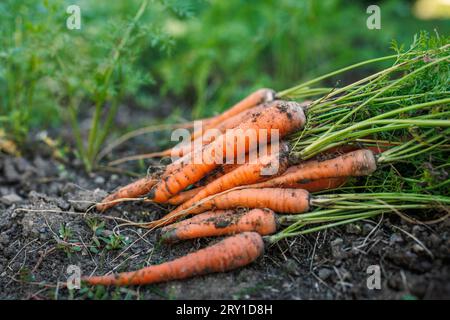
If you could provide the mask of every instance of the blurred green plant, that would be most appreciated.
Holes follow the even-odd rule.
[[[382,11],[382,30],[370,30],[366,28],[366,3],[337,0],[316,1],[310,0],[269,0],[256,3],[248,1],[160,0],[102,1],[72,0],[5,0],[0,3],[0,17],[2,24],[0,31],[0,123],[9,137],[20,143],[24,143],[31,130],[57,127],[64,121],[71,124],[72,132],[69,143],[75,143],[77,154],[88,171],[96,167],[99,149],[111,135],[120,106],[125,104],[144,109],[155,108],[163,98],[171,102],[171,117],[181,117],[186,106],[193,106],[192,117],[208,116],[224,109],[258,87],[286,88],[301,81],[348,64],[387,54],[389,41],[394,38],[406,43],[418,29],[432,31],[436,27],[443,35],[449,31],[446,21],[419,21],[412,15],[409,1],[384,0],[380,4]],[[81,9],[81,30],[70,30],[66,28],[67,5],[78,4]],[[359,77],[369,70],[362,68],[358,74],[347,73],[349,78]],[[334,88],[337,81],[333,78],[323,85]],[[135,127],[143,123],[128,123],[128,127]]]
[[[161,27],[170,15],[185,18],[193,14],[192,3],[197,1],[165,0],[152,1],[145,0],[122,2],[96,2],[81,0],[74,2],[81,7],[82,24],[80,30],[69,30],[66,26],[66,8],[75,1],[59,0],[28,0],[22,1],[6,0],[0,4],[0,17],[2,24],[0,39],[2,50],[0,54],[0,98],[1,122],[7,129],[8,134],[19,142],[24,142],[31,128],[37,126],[41,128],[57,124],[62,120],[68,121],[71,125],[78,155],[88,172],[94,168],[99,149],[111,131],[119,107],[126,97],[137,95],[138,91],[153,81],[150,70],[142,67],[141,62],[150,51],[157,51],[165,56],[173,47],[173,40]],[[80,120],[92,115],[91,123],[88,127]]]
[[[256,4],[250,1],[228,0],[230,1],[212,1],[200,14],[197,19],[185,21],[169,21],[167,30],[177,40],[172,59],[161,60],[157,69],[158,75],[162,80],[162,94],[177,95],[182,99],[187,97],[193,105],[192,116],[196,118],[210,115],[228,107],[233,101],[237,101],[253,90],[262,87],[272,87],[277,90],[290,87],[295,83],[358,61],[362,61],[389,53],[389,43],[393,38],[402,43],[408,42],[418,30],[427,30],[431,33],[435,27],[444,35],[449,30],[444,21],[418,21],[413,15],[408,1],[383,1],[379,3],[382,13],[382,30],[370,30],[366,27],[367,7],[370,3],[359,1],[328,0],[324,1],[306,0],[276,0],[261,1]],[[357,75],[347,74],[348,77],[360,76],[374,69],[362,68]],[[327,84],[334,86],[335,82],[331,81]]]

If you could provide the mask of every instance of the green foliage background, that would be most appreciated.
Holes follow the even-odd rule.
[[[163,103],[170,108],[170,117],[163,119],[148,118],[139,123],[129,123],[131,127],[163,121],[172,122],[185,118],[207,116],[221,111],[256,88],[265,87],[283,90],[301,81],[349,64],[390,53],[389,46],[392,39],[407,44],[420,29],[447,35],[450,28],[448,20],[420,21],[413,16],[411,8],[413,1],[397,0],[378,1],[381,11],[381,30],[370,30],[366,27],[367,7],[372,1],[314,0],[219,1],[215,0],[151,0],[133,30],[118,60],[111,59],[143,0],[116,1],[60,0],[5,0],[0,3],[0,123],[10,137],[20,142],[25,141],[31,131],[58,127],[67,121],[78,131],[75,124],[93,113],[96,105],[100,105],[105,119],[109,115],[114,119],[118,107],[124,104],[131,105],[136,110],[157,110]],[[66,26],[66,9],[72,3],[81,7],[82,30],[68,30]],[[102,137],[93,142],[95,152],[115,127],[106,120],[100,131]],[[86,134],[81,127],[80,143],[88,143]],[[363,69],[349,76],[356,78],[371,70]],[[108,69],[112,71],[110,82],[105,80]]]

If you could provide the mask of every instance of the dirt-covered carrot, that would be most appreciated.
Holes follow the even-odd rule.
[[[266,209],[253,209],[246,212],[237,212],[233,210],[220,210],[202,213],[191,218],[165,227],[161,229],[161,238],[163,242],[170,243],[178,241],[204,237],[228,235],[250,231],[256,232],[262,235],[268,235],[274,233],[277,229],[277,223],[275,214],[272,210]]]
[[[298,182],[288,183],[282,186],[288,188],[297,188],[306,190],[310,192],[315,192],[327,190],[331,189],[335,189],[345,184],[348,179],[347,177],[341,177],[337,178],[327,178],[315,180],[305,180]],[[191,199],[205,187],[203,186],[195,188],[182,192],[168,200],[167,203],[173,205],[180,205]]]
[[[167,215],[166,218],[177,214],[178,212],[183,211],[189,212],[189,208],[201,200],[211,195],[243,185],[255,183],[259,181],[263,181],[283,173],[286,169],[288,165],[288,155],[289,149],[287,144],[283,142],[277,144],[277,150],[273,150],[272,146],[267,147],[267,154],[259,156],[255,156],[254,160],[244,164],[208,184],[191,199],[185,202]],[[264,169],[269,169],[271,166],[274,172],[270,172],[271,174],[264,174]]]
[[[215,117],[211,118],[205,126],[204,130],[210,129],[215,127],[222,122],[246,110],[254,107],[258,105],[266,102],[270,102],[274,100],[276,94],[274,90],[265,88],[262,88],[252,93],[248,96],[219,115]],[[193,139],[197,138],[194,132]]]
[[[174,154],[172,153],[167,154],[166,156],[176,155],[181,156],[166,167],[165,171],[162,176],[163,177],[167,176],[171,174],[176,171],[179,167],[187,164],[192,161],[192,155],[196,148],[201,148],[215,140],[215,136],[209,137],[206,133],[202,136],[197,138],[192,142],[184,146],[180,146],[178,150],[176,150]],[[217,125],[218,126],[213,129],[217,129],[217,132],[226,133],[226,130],[233,129],[237,127],[244,121],[258,117],[267,107],[272,105],[269,103],[265,103],[252,108],[248,110],[244,111],[237,115],[232,117]],[[228,165],[229,167],[234,165]],[[227,166],[226,164],[223,167]]]
[[[151,266],[135,271],[102,276],[85,277],[81,280],[92,285],[113,285],[117,286],[130,285],[141,285],[186,278],[211,273],[229,271],[249,264],[254,261],[264,253],[264,243],[262,238],[257,232],[245,232],[227,238],[213,245],[168,262],[157,265]]]
[[[162,152],[157,156],[168,156],[166,157],[175,156],[182,157],[188,154],[197,148],[205,145],[210,143],[215,140],[214,134],[222,134],[226,132],[226,130],[235,128],[243,121],[248,118],[264,111],[265,108],[270,104],[264,103],[251,108],[235,115],[219,123],[213,127],[206,124],[204,128],[202,128],[201,134],[189,143],[182,145],[180,145]],[[212,129],[216,131],[207,131]]]
[[[283,187],[290,188],[298,188],[306,190],[310,192],[315,192],[327,190],[331,189],[335,189],[345,184],[348,179],[347,177],[339,177],[337,178],[327,178],[315,180],[305,180],[297,182],[293,182],[283,185]]]
[[[203,148],[197,155],[193,155],[193,160],[176,170],[170,175],[165,177],[157,183],[148,195],[149,199],[159,203],[167,201],[171,197],[177,194],[188,186],[195,183],[201,179],[214,169],[220,165],[217,160],[216,152],[222,151],[222,159],[232,156],[235,158],[248,152],[251,148],[257,146],[250,146],[251,142],[256,142],[263,137],[270,141],[274,130],[276,130],[280,138],[301,128],[305,122],[305,116],[302,108],[298,103],[292,102],[274,101],[272,105],[267,107],[265,112],[244,121],[237,127]],[[238,139],[242,137],[243,132],[252,132],[243,136],[244,141],[240,149]],[[199,160],[195,159],[199,156]]]
[[[114,206],[120,203],[119,199],[130,198],[134,198],[139,197],[148,193],[152,187],[156,184],[157,180],[153,179],[149,177],[145,177],[138,180],[130,184],[120,188],[120,189],[103,199],[102,202],[96,205],[96,209],[101,212]]]
[[[206,198],[189,209],[189,214],[198,214],[206,211],[218,209],[233,209],[241,207],[252,208],[267,208],[279,213],[298,213],[307,212],[310,206],[309,201],[310,195],[308,191],[302,189],[284,188],[263,188],[261,189],[253,188],[238,190],[231,190],[224,193]],[[147,223],[144,227],[149,228],[161,227],[167,225],[180,218],[187,215],[182,211],[177,214]]]
[[[340,177],[338,178],[328,178],[316,180],[306,180],[299,182],[288,183],[288,184],[282,186],[288,188],[297,188],[306,190],[310,192],[315,192],[338,188],[344,184],[349,179],[345,177]],[[173,197],[168,200],[166,204],[176,205],[180,205],[191,199],[205,187],[201,186],[184,191]]]
[[[353,151],[332,159],[323,161],[315,160],[310,161],[288,168],[284,174],[264,182],[259,183],[247,186],[250,188],[268,188],[273,187],[288,186],[293,183],[301,183],[306,180],[315,180],[327,178],[331,178],[357,176],[364,176],[369,175],[375,171],[377,167],[376,160],[372,151],[365,149]]]
[[[265,107],[264,103],[273,101],[275,97],[275,91],[263,88],[254,92],[236,104],[225,111],[221,114],[211,118],[209,118],[207,122],[202,122],[202,126],[201,130],[194,131],[191,136],[191,141],[197,141],[198,144],[207,144],[210,139],[205,137],[205,133],[210,129],[216,129],[220,132],[223,132],[227,129],[231,129],[235,127],[244,119],[248,117],[251,113],[258,112]],[[176,154],[182,156],[194,150],[194,143],[165,150],[165,151],[158,153],[158,156],[170,156]]]
[[[238,163],[228,164],[224,164],[219,166],[212,171],[205,177],[198,181],[199,186],[202,186],[220,177],[229,172],[242,165],[242,164]],[[164,172],[160,177],[163,178],[172,174],[178,170],[182,167],[190,163],[191,159],[190,153],[180,158],[167,166]],[[246,153],[244,163],[248,163],[248,155]]]
[[[175,205],[180,205],[189,200],[193,198],[197,193],[201,191],[204,187],[198,187],[180,193],[177,195],[171,198],[167,201],[168,204]]]
[[[205,186],[210,183],[223,176],[241,166],[245,164],[239,164],[235,163],[237,164],[225,164],[218,167],[196,183],[195,186]],[[248,155],[246,155],[246,158],[245,163],[248,163],[248,158],[247,160]]]

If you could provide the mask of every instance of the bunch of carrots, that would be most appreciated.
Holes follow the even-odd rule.
[[[447,39],[432,42],[422,34],[408,51],[364,62],[348,67],[280,92],[269,89],[257,90],[221,114],[203,121],[203,131],[193,131],[189,143],[147,156],[178,157],[161,171],[147,176],[119,189],[95,206],[98,211],[103,212],[125,201],[139,201],[163,204],[174,209],[158,220],[135,224],[143,228],[159,229],[162,241],[168,244],[201,237],[226,236],[222,241],[172,261],[131,272],[83,278],[88,284],[117,285],[138,285],[185,278],[207,273],[231,270],[251,263],[263,254],[265,246],[284,238],[373,217],[379,214],[406,209],[448,207],[450,198],[441,194],[421,194],[392,189],[385,193],[367,186],[363,193],[347,193],[342,191],[355,186],[352,177],[372,177],[394,163],[413,163],[417,160],[447,151],[449,147],[450,119],[449,97],[449,47]],[[319,88],[312,86],[321,81],[365,64],[393,60],[392,66],[342,88]],[[252,138],[271,142],[267,146],[253,145]],[[304,230],[299,229],[312,223],[320,226]],[[207,133],[211,128],[217,133],[212,138]],[[244,133],[254,132],[254,138]]]

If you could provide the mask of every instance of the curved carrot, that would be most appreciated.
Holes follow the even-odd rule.
[[[315,192],[337,188],[345,184],[348,178],[346,177],[339,177],[337,178],[327,178],[315,180],[306,180],[284,184],[283,187],[292,188],[298,188],[306,190],[310,192]]]
[[[209,129],[215,127],[219,124],[227,119],[240,113],[246,110],[256,106],[265,102],[272,102],[275,98],[275,91],[271,89],[263,88],[252,93],[239,102],[228,109],[221,114],[217,116],[212,118],[206,125],[204,129]],[[194,133],[193,139],[197,138]]]
[[[335,189],[345,184],[348,179],[347,177],[340,177],[338,178],[327,178],[315,180],[305,180],[298,182],[294,182],[285,184],[281,187],[290,188],[295,188],[302,189],[306,190],[310,192],[315,192],[332,189]],[[195,188],[182,192],[168,200],[167,203],[173,205],[180,205],[191,199],[199,192],[205,188],[203,186]]]
[[[101,212],[114,206],[120,203],[119,199],[130,198],[135,198],[147,194],[155,184],[156,184],[157,180],[147,177],[138,180],[121,188],[115,192],[106,197],[102,202],[96,205],[96,209]]]
[[[198,156],[201,161],[192,161],[186,165],[182,166],[170,175],[165,177],[157,183],[148,195],[149,199],[159,203],[167,201],[172,196],[177,194],[188,186],[197,182],[219,165],[216,158],[215,151],[222,151],[223,157],[230,156],[227,152],[233,152],[232,156],[237,157],[239,152],[248,152],[251,148],[250,144],[251,138],[246,135],[243,137],[244,141],[243,150],[238,150],[238,145],[237,138],[242,136],[243,131],[251,131],[254,135],[256,142],[265,135],[269,142],[274,129],[278,130],[279,137],[282,137],[299,129],[305,122],[305,116],[302,108],[298,103],[292,102],[275,101],[272,105],[267,107],[265,112],[259,114],[244,121],[237,127],[205,147],[199,151]]]
[[[244,120],[263,111],[268,105],[266,102],[265,104],[261,104],[251,108],[252,109],[245,110],[221,122],[214,126],[208,126],[208,124],[205,124],[201,132],[202,134],[195,138],[191,140],[192,142],[188,144],[177,146],[159,153],[160,156],[175,156],[182,157],[190,153],[195,150],[196,146],[203,146],[208,144],[214,141],[215,137],[208,132],[209,129],[216,129],[216,132],[225,133],[227,129],[232,129],[236,127]]]
[[[118,286],[129,285],[141,285],[173,280],[178,279],[183,279],[199,275],[217,272],[223,272],[235,269],[246,265],[252,262],[264,253],[264,243],[262,238],[258,233],[252,232],[245,232],[227,238],[213,245],[189,254],[169,262],[147,267],[133,272],[126,272],[114,275],[85,277],[81,280],[92,285],[114,285]]]
[[[204,141],[205,131],[214,128],[222,132],[235,127],[245,118],[249,116],[253,112],[258,112],[257,107],[264,108],[263,103],[273,101],[275,98],[275,90],[262,88],[256,91],[251,94],[221,114],[211,118],[208,118],[206,122],[202,123],[202,130],[194,131],[191,136],[191,141],[197,140],[201,144],[207,144],[208,142]],[[156,157],[172,156],[175,152],[179,156],[183,156],[190,152],[192,152],[194,144],[186,144],[188,145],[171,148],[160,152],[156,152],[152,154]]]
[[[151,186],[144,184],[141,188],[135,188],[136,192],[131,191],[129,195],[128,192],[137,186],[141,186],[142,181],[136,181],[138,182],[129,185],[122,188],[117,192],[109,197],[105,198],[102,202],[108,202],[116,200],[121,198],[132,197],[136,197],[141,196],[147,193],[147,186]],[[164,179],[182,167],[186,166],[191,162],[189,156],[180,158],[177,162],[172,164],[167,167],[165,172],[162,177]],[[261,105],[246,111],[244,114],[242,112],[237,114],[237,117],[233,121],[237,122],[242,117],[246,119],[251,118],[250,120],[253,121],[259,116],[263,108],[267,108],[267,105]],[[98,204],[97,209],[103,211],[115,205],[117,203],[105,204]],[[220,125],[224,128],[227,128],[231,126],[231,124],[226,125],[227,121],[226,121]],[[230,169],[234,169],[238,165],[224,165],[224,168],[230,166]],[[287,109],[284,104],[280,101],[280,109]],[[297,110],[303,106],[301,104],[297,104]],[[287,116],[291,116],[290,112],[286,112]],[[208,124],[210,123],[211,119],[208,119]],[[303,123],[304,121],[304,114],[303,116]],[[150,185],[153,186],[153,183]],[[137,191],[140,189],[140,192]]]
[[[267,208],[280,213],[298,213],[307,212],[309,209],[309,192],[303,189],[281,188],[266,188],[260,189],[248,188],[250,189],[234,190],[212,198],[202,203],[192,211],[198,213],[215,208],[220,209],[229,209],[238,207],[259,208]]]
[[[164,177],[173,173],[182,166],[186,165],[191,161],[192,153],[197,145],[203,147],[208,144],[215,140],[214,137],[206,137],[206,133],[202,136],[197,138],[190,144],[181,147],[178,154],[179,158],[172,163],[167,166],[162,176]],[[219,130],[222,134],[226,133],[226,130],[232,129],[240,125],[244,120],[248,120],[250,117],[254,118],[256,117],[267,108],[271,104],[262,104],[242,112],[232,117],[217,125],[215,129]],[[171,156],[172,154],[170,152],[165,156]]]
[[[372,151],[375,155],[383,152],[387,150],[388,148],[387,149],[388,144],[384,143],[382,145],[376,146],[365,146],[367,145],[359,146],[354,144],[342,145],[334,147],[331,148],[316,156],[315,158],[320,159],[324,154],[328,155],[329,154],[336,154],[341,155],[349,152],[358,150],[359,149],[367,149]]]
[[[239,190],[231,190],[227,192],[204,199],[194,207],[189,209],[189,214],[198,214],[209,210],[220,209],[232,209],[241,207],[252,208],[267,208],[280,213],[299,213],[308,212],[310,205],[310,195],[308,191],[302,189],[284,188],[265,188],[261,189],[251,188]],[[165,217],[148,223],[143,227],[150,228],[160,227],[171,223],[177,219],[186,215],[180,212],[176,215]]]
[[[171,198],[167,201],[168,204],[175,205],[180,205],[187,201],[191,199],[199,192],[204,188],[202,187],[198,187],[180,193],[177,195]]]
[[[221,210],[202,213],[191,218],[165,227],[161,229],[161,238],[163,242],[170,243],[178,241],[204,237],[228,235],[249,231],[253,231],[263,235],[273,234],[277,229],[277,223],[275,214],[272,210],[266,209],[254,209],[247,212],[238,213],[233,210]]]
[[[204,186],[227,174],[232,171],[241,166],[245,164],[225,164],[223,165],[218,167],[209,173],[208,175],[204,177],[195,184],[197,186]],[[248,163],[248,155],[246,155],[246,158],[245,163]]]
[[[347,153],[333,159],[322,161],[312,160],[299,165],[288,168],[284,174],[280,176],[267,181],[247,186],[250,188],[266,188],[283,186],[292,184],[293,183],[301,183],[306,180],[316,180],[326,178],[331,178],[355,176],[365,176],[372,173],[377,169],[376,160],[372,151],[364,149]]]
[[[191,199],[185,202],[167,215],[164,218],[168,218],[175,215],[181,211],[185,211],[186,214],[189,213],[189,208],[206,197],[243,185],[250,184],[265,180],[282,173],[286,170],[288,163],[288,155],[289,149],[287,143],[281,142],[278,146],[280,150],[270,150],[273,148],[267,148],[267,155],[258,157],[255,161],[251,161],[240,166],[234,170],[220,177],[207,185],[201,190]],[[270,168],[270,166],[275,166],[276,171],[271,176],[265,175],[263,170],[266,168]]]

